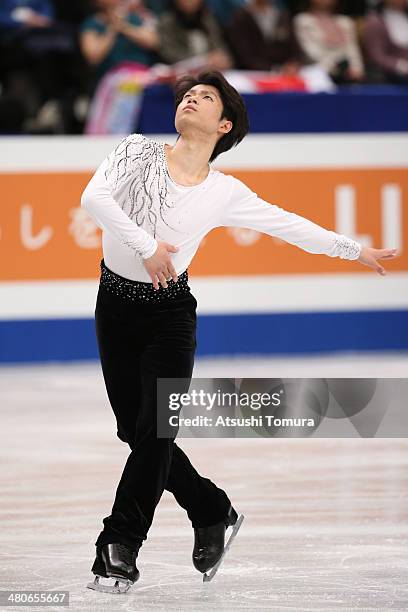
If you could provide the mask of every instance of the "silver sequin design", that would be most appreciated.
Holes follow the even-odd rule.
[[[361,251],[361,247],[359,243],[347,237],[342,235],[336,236],[334,245],[337,256],[343,259],[354,260],[359,258]]]
[[[165,217],[169,209],[174,208],[175,204],[169,200],[166,176],[166,161],[164,147],[164,143],[157,143],[140,134],[131,134],[122,140],[108,157],[108,165],[104,175],[111,188],[113,197],[119,202],[121,207],[131,220],[151,234],[153,238],[157,238],[157,226],[159,219],[174,231],[179,231],[167,223]]]
[[[103,258],[100,263],[101,272],[100,281],[100,285],[109,292],[129,301],[156,303],[174,299],[182,295],[190,293],[190,288],[188,284],[188,270],[186,269],[182,274],[178,275],[177,283],[172,279],[167,281],[168,287],[166,288],[160,285],[158,290],[155,290],[152,283],[137,281],[126,279],[110,270],[105,265]]]

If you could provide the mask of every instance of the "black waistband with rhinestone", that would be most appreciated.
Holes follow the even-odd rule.
[[[174,299],[182,295],[190,292],[190,288],[188,284],[188,269],[179,275],[177,281],[171,280],[167,281],[168,288],[166,288],[159,284],[159,290],[154,289],[153,284],[151,283],[130,280],[118,275],[107,268],[103,259],[100,264],[101,271],[100,282],[104,289],[120,297],[131,301],[155,303],[170,299]]]

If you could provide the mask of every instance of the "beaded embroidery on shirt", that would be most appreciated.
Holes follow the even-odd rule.
[[[172,279],[167,281],[168,287],[166,288],[160,285],[158,290],[155,290],[152,283],[136,281],[124,278],[107,268],[102,259],[100,265],[101,271],[100,284],[109,292],[125,299],[136,302],[141,302],[158,303],[170,299],[174,299],[182,295],[190,292],[190,288],[188,284],[188,270],[185,270],[182,274],[178,275],[178,281],[176,282]]]
[[[117,200],[122,202],[121,206],[124,211],[138,226],[142,226],[147,218],[152,230],[153,238],[157,237],[157,225],[159,218],[174,231],[179,231],[167,223],[165,218],[166,212],[175,206],[169,201],[166,177],[166,164],[164,146],[151,140],[140,134],[131,134],[122,140],[108,157],[108,165],[104,175],[111,187],[113,196],[117,196]]]
[[[335,239],[334,247],[340,258],[345,259],[354,260],[359,258],[361,250],[360,244],[353,240],[342,235],[338,235]]]

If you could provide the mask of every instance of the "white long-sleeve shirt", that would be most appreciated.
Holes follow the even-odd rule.
[[[83,192],[81,204],[102,230],[103,257],[108,268],[125,278],[146,282],[152,282],[142,261],[155,253],[158,239],[178,247],[178,252],[170,254],[176,273],[180,274],[187,269],[195,254],[203,237],[213,229],[221,226],[249,228],[279,238],[308,252],[347,259],[355,259],[359,257],[362,245],[348,237],[326,229],[303,217],[283,209],[262,199],[241,181],[234,177],[211,168],[206,179],[197,186],[180,186],[171,179],[167,167],[164,144],[155,142],[140,134],[132,134],[120,142],[101,164]]]

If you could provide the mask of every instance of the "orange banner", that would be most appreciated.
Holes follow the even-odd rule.
[[[62,173],[37,173],[1,174],[2,202],[0,213],[0,281],[96,278],[99,273],[98,264],[102,256],[100,231],[80,205],[80,195],[92,174],[66,172]],[[262,198],[285,209],[303,216],[328,229],[340,231],[336,226],[338,206],[343,206],[348,214],[356,234],[370,237],[374,247],[399,247],[402,255],[393,262],[387,262],[387,271],[408,271],[408,254],[403,248],[408,236],[407,202],[408,198],[408,175],[406,169],[327,170],[306,170],[225,171],[242,180]],[[191,275],[285,274],[349,272],[372,271],[354,262],[344,263],[341,259],[312,255],[282,241],[251,230],[236,228],[218,228],[205,237],[195,258],[189,269]],[[399,240],[401,244],[383,244],[384,237],[388,240]]]

